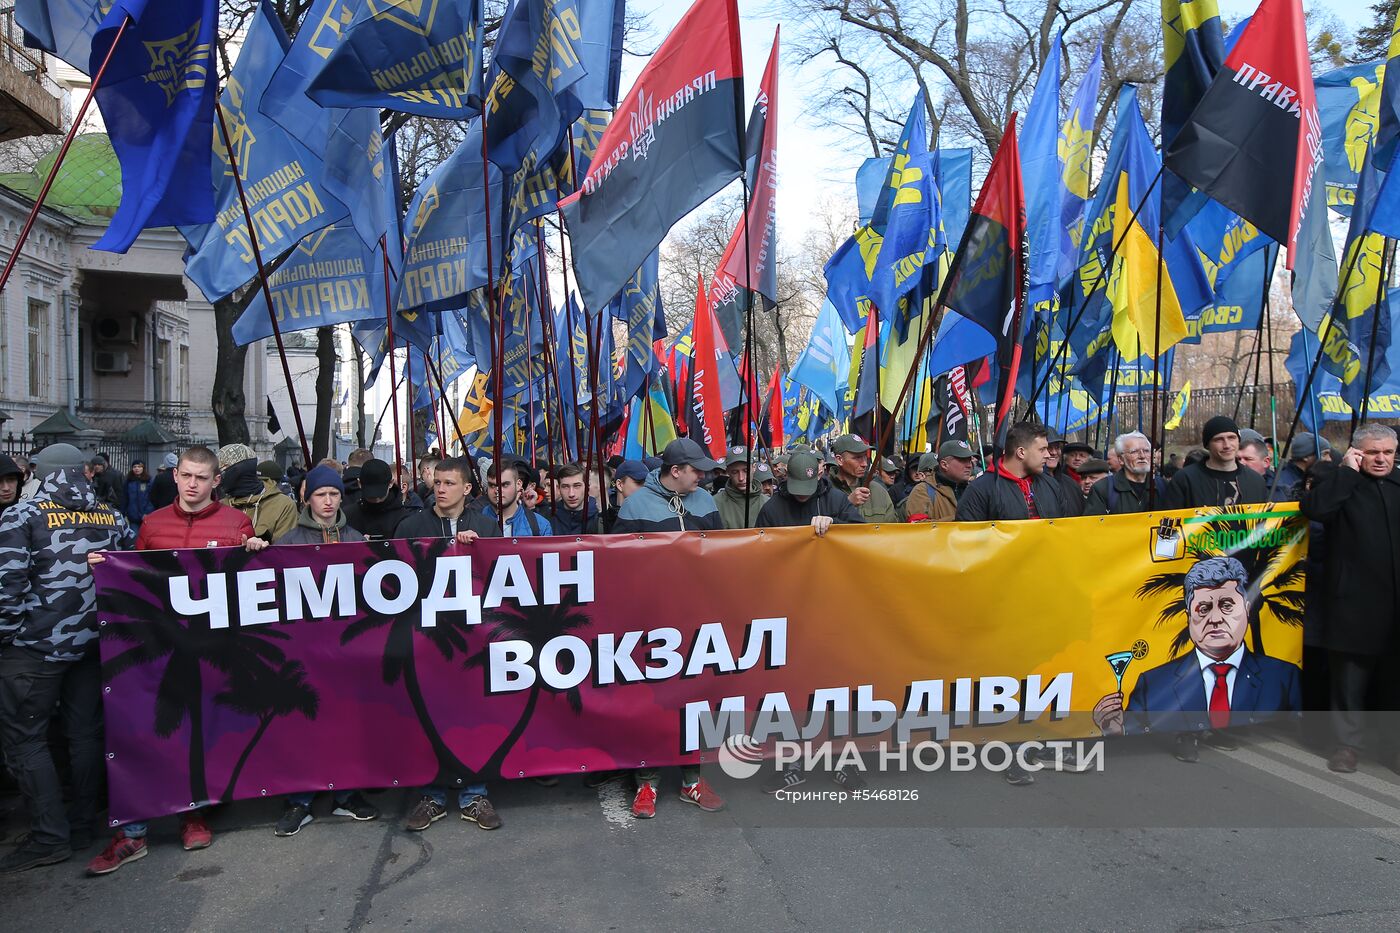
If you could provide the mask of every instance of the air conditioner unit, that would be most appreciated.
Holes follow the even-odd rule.
[[[105,344],[118,344],[135,345],[139,343],[141,320],[137,315],[114,315],[98,318],[95,323],[95,331],[98,342]]]
[[[132,367],[130,353],[122,351],[94,351],[94,370],[99,373],[129,373]]]

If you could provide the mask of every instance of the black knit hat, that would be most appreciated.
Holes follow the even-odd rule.
[[[1213,438],[1221,434],[1228,433],[1239,434],[1239,428],[1233,419],[1224,415],[1218,415],[1207,420],[1202,431],[1202,447],[1208,447]]]

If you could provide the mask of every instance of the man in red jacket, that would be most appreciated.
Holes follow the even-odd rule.
[[[250,519],[242,512],[214,501],[212,495],[219,484],[220,474],[216,454],[206,446],[192,446],[182,453],[173,473],[178,493],[175,503],[146,515],[135,543],[136,550],[164,550],[197,547],[244,547],[250,551],[258,551],[268,546],[268,542],[256,537]],[[105,849],[88,864],[89,875],[103,875],[115,871],[124,864],[146,856],[147,823],[139,822],[123,825]],[[181,843],[186,850],[207,848],[212,842],[212,833],[199,808],[181,815]],[[103,556],[99,552],[89,555],[89,564],[101,563]]]

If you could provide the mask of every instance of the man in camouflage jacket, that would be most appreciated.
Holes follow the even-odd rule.
[[[19,783],[31,816],[31,834],[0,861],[0,874],[67,860],[75,848],[85,848],[93,839],[103,767],[101,681],[94,585],[87,557],[94,552],[130,548],[135,538],[124,516],[96,497],[81,451],[62,443],[43,450],[34,463],[42,484],[37,495],[6,510],[0,520],[0,731],[7,765]],[[70,819],[65,812],[62,787],[47,745],[47,733],[56,709],[64,721],[71,759],[74,796]]]

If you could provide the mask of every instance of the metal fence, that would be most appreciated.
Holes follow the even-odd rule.
[[[49,75],[44,54],[38,50],[25,47],[23,31],[14,20],[14,6],[0,7],[0,57],[27,77],[37,82],[48,92],[56,96],[60,94],[60,87]]]

